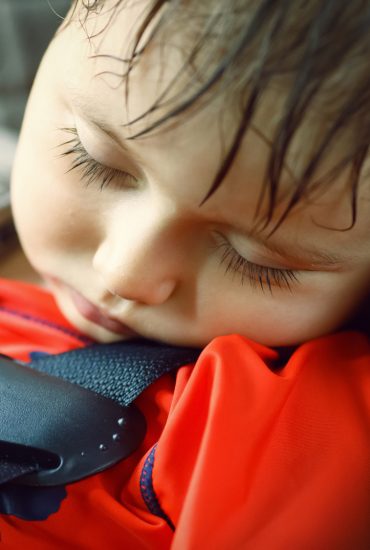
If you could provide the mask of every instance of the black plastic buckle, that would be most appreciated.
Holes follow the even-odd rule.
[[[39,372],[4,356],[0,356],[0,457],[12,461],[37,462],[42,470],[23,476],[16,482],[24,485],[37,486],[53,486],[74,482],[101,471],[113,465],[132,454],[138,447],[144,438],[146,427],[144,416],[134,405],[123,407],[114,401],[82,387],[59,378]]]

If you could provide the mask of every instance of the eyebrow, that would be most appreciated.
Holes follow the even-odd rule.
[[[109,137],[119,146],[122,151],[131,156],[134,160],[141,161],[140,155],[131,147],[127,145],[127,140],[121,139],[116,134],[109,125],[105,123],[102,119],[100,119],[95,115],[89,117],[89,120],[93,126],[94,126]]]
[[[87,120],[101,131],[111,138],[123,151],[139,159],[139,155],[126,144],[127,140],[120,139],[112,129],[111,125],[107,124],[106,122],[96,109],[92,109],[92,106],[84,95],[83,95],[75,89],[69,88],[69,91],[71,95],[71,99],[73,106],[77,107],[80,114]]]
[[[100,130],[104,133],[106,134],[122,148],[126,151],[131,153],[132,151],[130,149],[123,140],[120,140],[114,131],[112,131],[111,127],[108,125],[102,120],[96,117],[96,115],[93,117],[89,117],[90,122]]]
[[[290,244],[282,245],[262,237],[255,232],[246,232],[244,228],[240,228],[240,233],[257,243],[262,248],[281,257],[281,258],[293,262],[299,262],[313,268],[327,268],[333,270],[339,270],[350,262],[356,262],[359,258],[356,254],[352,254],[350,258],[347,256],[336,253],[315,247],[310,247],[302,245],[298,246]]]

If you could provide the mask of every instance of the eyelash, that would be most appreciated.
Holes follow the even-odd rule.
[[[275,287],[288,289],[292,293],[292,284],[299,284],[298,271],[294,270],[268,267],[257,264],[249,261],[240,255],[222,235],[218,233],[217,238],[218,242],[216,248],[222,251],[221,265],[226,265],[225,274],[231,272],[240,275],[242,285],[247,281],[254,287],[259,286],[264,293],[266,286],[272,295],[274,285]]]
[[[73,138],[62,143],[59,147],[68,147],[61,155],[62,157],[73,156],[72,164],[67,173],[80,168],[81,170],[81,178],[87,187],[93,184],[98,183],[101,191],[113,183],[113,179],[116,185],[127,188],[130,183],[136,182],[136,179],[129,173],[102,165],[90,156],[82,144],[78,135],[76,128],[61,128],[62,131],[72,134]]]
[[[293,270],[262,266],[249,261],[240,255],[221,234],[217,233],[217,238],[218,242],[216,246],[217,250],[222,250],[221,265],[226,265],[225,274],[232,272],[240,275],[241,284],[243,285],[246,280],[254,287],[259,286],[264,293],[266,286],[272,295],[272,287],[285,288],[292,292],[291,285],[299,282],[297,271]],[[76,128],[63,128],[60,130],[73,134],[73,138],[62,143],[60,147],[68,147],[61,155],[63,157],[71,155],[73,157],[72,164],[67,173],[79,168],[82,172],[81,177],[87,187],[98,182],[101,191],[114,182],[117,184],[127,188],[128,183],[136,182],[136,179],[128,173],[115,169],[107,167],[94,160],[87,152],[80,140]]]

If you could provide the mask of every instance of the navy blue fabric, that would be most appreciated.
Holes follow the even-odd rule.
[[[46,519],[51,515],[59,510],[62,501],[66,498],[67,494],[65,487],[61,486],[55,487],[30,487],[8,483],[0,487],[0,514],[13,515],[21,519],[32,521],[41,521]]]
[[[163,518],[172,530],[175,531],[175,526],[167,515],[163,510],[160,504],[157,496],[154,490],[152,477],[154,464],[155,454],[157,445],[154,445],[146,459],[140,477],[140,489],[142,497],[149,511],[154,515]]]
[[[59,325],[51,321],[43,319],[33,315],[15,310],[0,305],[0,311],[17,318],[21,318],[27,321],[31,321],[37,325],[46,326],[51,328],[57,331],[71,336],[86,345],[91,344],[91,339],[82,335],[76,331]]]

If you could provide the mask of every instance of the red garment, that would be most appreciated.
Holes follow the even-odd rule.
[[[237,335],[217,338],[206,347],[195,365],[182,367],[175,376],[163,376],[135,401],[148,420],[148,432],[142,445],[131,457],[105,472],[69,486],[58,510],[42,521],[21,519],[8,512],[0,516],[1,548],[13,550],[90,549],[186,549],[317,550],[366,549],[370,547],[370,448],[370,342],[364,334],[348,332],[321,338],[300,346],[283,368],[273,370],[278,353]],[[0,352],[26,361],[31,350],[55,353],[85,345],[86,339],[76,332],[60,314],[51,296],[45,291],[29,285],[0,280]]]

